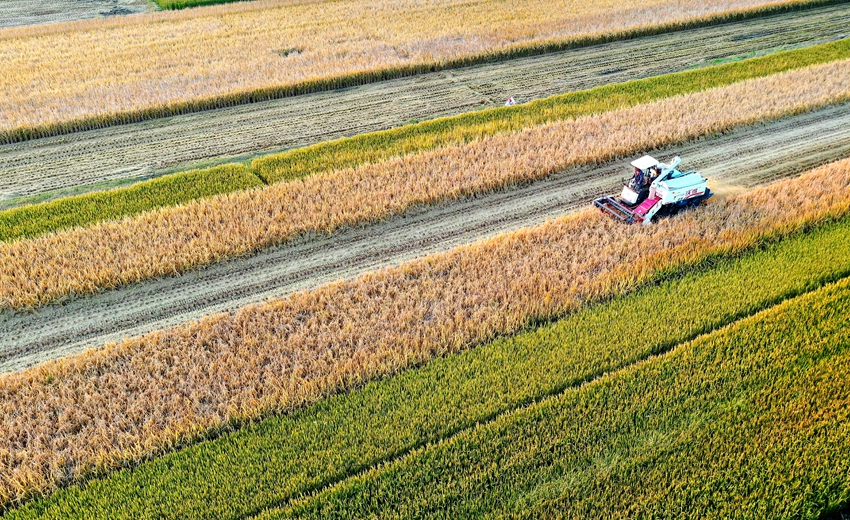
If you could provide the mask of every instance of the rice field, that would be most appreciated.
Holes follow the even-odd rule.
[[[850,421],[847,403],[850,398],[850,346],[846,340],[850,327],[850,280],[846,280],[791,300],[678,347],[669,354],[654,358],[469,430],[436,445],[425,446],[406,456],[280,508],[257,515],[262,519],[351,517],[368,518],[391,510],[394,518],[478,518],[487,515],[521,518],[653,517],[664,518],[822,518],[850,499]]]
[[[7,308],[35,307],[69,294],[83,294],[203,266],[229,256],[243,255],[309,232],[327,233],[343,226],[384,218],[416,206],[493,190],[509,184],[532,181],[574,165],[596,162],[761,120],[791,114],[850,98],[850,61],[841,61],[742,82],[724,87],[588,117],[545,125],[517,133],[368,165],[249,192],[223,196],[144,214],[134,218],[0,245],[0,305]],[[666,121],[664,125],[637,127],[632,121]],[[738,108],[733,114],[723,111],[732,102]]]
[[[0,32],[0,61],[13,73],[0,76],[0,141],[9,142],[206,109],[210,109],[383,79],[499,56],[527,53],[529,47],[556,47],[579,42],[605,41],[631,31],[658,32],[714,17],[735,17],[737,11],[805,5],[811,2],[780,0],[726,0],[719,2],[636,0],[612,9],[609,1],[525,0],[518,10],[510,0],[491,0],[469,3],[456,0],[388,2],[384,0],[346,0],[331,2],[261,2],[245,5],[219,6],[125,18],[120,21],[87,22],[54,30]]]
[[[476,112],[315,145],[278,154],[271,154],[252,160],[249,168],[236,165],[182,172],[127,187],[65,198],[40,204],[29,205],[0,212],[0,241],[9,241],[120,218],[219,194],[234,192],[261,185],[255,175],[267,184],[306,178],[344,168],[356,168],[362,165],[454,145],[462,145],[477,139],[516,132],[528,128],[629,107],[668,97],[729,85],[736,82],[850,57],[850,40],[839,41],[691,71],[670,74],[551,97],[515,107]]]
[[[39,363],[197,319],[320,286],[341,279],[350,279],[365,273],[510,232],[587,209],[592,198],[616,188],[624,173],[624,159],[616,159],[599,164],[577,167],[528,184],[522,184],[468,198],[416,208],[401,215],[328,234],[301,237],[283,245],[181,274],[120,287],[85,297],[69,298],[22,313],[7,311],[0,313],[0,330],[4,331],[0,355],[0,373],[22,370]],[[721,197],[762,186],[776,180],[795,177],[815,167],[850,156],[850,104],[846,103],[776,120],[736,128],[727,133],[651,151],[660,158],[680,154],[688,159],[684,167],[697,166]],[[735,157],[735,168],[728,168],[728,157]]]
[[[241,165],[228,165],[200,170],[196,170],[143,182],[127,187],[61,199],[45,203],[17,208],[0,212],[0,241],[11,241],[23,238],[29,238],[60,230],[78,227],[95,222],[114,220],[130,215],[138,214],[155,208],[175,206],[190,201],[214,196],[219,194],[245,190],[262,186],[263,182],[247,168]]]
[[[250,159],[252,154],[272,153],[325,141],[473,111],[485,107],[500,107],[509,96],[517,96],[523,104],[535,99],[687,69],[693,66],[759,56],[782,49],[808,46],[843,36],[850,21],[850,9],[838,4],[650,36],[422,74],[353,87],[111,127],[84,132],[0,145],[0,175],[5,181],[0,188],[0,209],[104,188],[104,183],[132,182],[170,172]],[[819,52],[809,46],[806,54],[813,59]]]
[[[532,322],[562,315],[587,302],[618,294],[664,269],[698,262],[710,256],[746,248],[767,237],[786,234],[818,222],[843,217],[850,209],[850,160],[817,169],[800,179],[782,181],[667,220],[663,225],[640,229],[624,227],[595,213],[587,213],[378,272],[224,315],[220,315],[0,377],[1,451],[5,469],[0,475],[3,503],[19,500],[162,452],[247,421],[299,408],[320,398],[441,355],[455,353],[503,334],[513,333]],[[631,247],[633,241],[649,245],[641,251]],[[597,244],[591,252],[583,245],[587,243]]]
[[[605,0],[435,0],[265,0],[202,6],[219,0],[161,0],[162,12],[3,28],[7,17],[77,16],[58,2],[27,13],[11,0],[0,17],[0,163],[26,165],[34,192],[19,194],[22,178],[0,174],[0,452],[0,516],[7,518],[775,518],[828,518],[850,508],[848,393],[850,293],[850,39],[839,29],[849,11],[842,0],[633,0],[615,5]],[[647,152],[663,160],[675,153],[706,176],[715,198],[643,226],[626,226],[583,204],[617,185],[615,167]],[[234,106],[268,102],[270,120],[266,135],[290,121],[316,121],[311,146],[286,150],[282,134],[227,164],[213,150],[229,149],[226,121]],[[393,127],[386,100],[351,95],[353,85],[380,92],[425,91],[434,83],[459,92],[487,109]],[[321,124],[322,116],[350,106],[325,106],[310,119],[295,112],[334,99],[372,99],[343,139],[324,141],[345,118]],[[579,48],[595,73],[561,82],[567,50]],[[500,108],[506,84],[557,96]],[[664,55],[653,68],[619,66],[662,40]],[[151,160],[180,172],[129,184]],[[173,127],[196,120],[195,137],[211,127],[209,151]],[[838,13],[816,34],[810,24],[823,13]],[[291,118],[274,118],[287,99],[295,99]],[[493,72],[513,67],[514,75],[502,85]],[[736,51],[713,60],[714,45]],[[13,208],[61,193],[80,194]],[[812,16],[789,26],[799,9]],[[706,57],[692,62],[702,40]],[[393,117],[412,104],[400,99]]]
[[[551,325],[489,343],[453,356],[435,359],[423,367],[367,384],[360,390],[330,398],[295,414],[277,417],[126,470],[61,491],[10,513],[8,519],[40,518],[131,519],[158,515],[162,518],[237,519],[294,500],[429,445],[543,399],[667,351],[680,344],[850,274],[850,221],[845,219],[835,224],[822,226],[732,258],[719,259],[670,274],[640,290],[602,304],[585,307]],[[645,316],[646,320],[634,321],[633,315]]]

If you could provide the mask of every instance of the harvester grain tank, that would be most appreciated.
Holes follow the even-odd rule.
[[[713,195],[707,184],[707,180],[694,170],[682,172],[677,168],[681,161],[677,155],[668,165],[660,162],[650,156],[646,155],[630,163],[635,170],[631,178],[623,181],[623,187],[619,196],[607,195],[594,200],[594,204],[604,212],[628,224],[635,223],[649,224],[656,215],[671,213],[681,208],[697,206]]]

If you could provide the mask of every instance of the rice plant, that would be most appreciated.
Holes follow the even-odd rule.
[[[546,224],[309,291],[176,327],[58,360],[0,378],[0,502],[7,503],[110,470],[249,421],[300,408],[323,397],[443,355],[458,352],[501,335],[514,333],[528,324],[561,316],[589,302],[621,293],[665,270],[699,262],[708,256],[740,251],[768,237],[786,234],[850,212],[850,159],[813,170],[802,178],[783,181],[671,218],[651,228],[625,227],[592,211]]]
[[[176,173],[163,178],[96,194],[68,197],[45,204],[38,204],[0,212],[0,241],[30,238],[46,233],[129,216],[218,194],[235,192],[259,185],[252,172],[268,183],[296,180],[345,168],[355,168],[365,164],[453,145],[460,145],[489,136],[516,132],[526,128],[629,107],[663,98],[727,85],[744,80],[850,57],[850,40],[839,41],[691,71],[670,74],[556,96],[506,109],[485,110],[320,144],[279,154],[273,154],[254,160],[249,171],[233,167]]]
[[[9,73],[0,78],[0,142],[11,142],[286,96],[319,90],[360,84],[447,67],[640,34],[650,34],[696,24],[715,23],[740,16],[742,11],[781,10],[825,2],[774,0],[726,0],[707,3],[696,0],[633,0],[613,8],[606,0],[524,0],[519,10],[511,0],[490,0],[468,4],[447,0],[398,4],[381,0],[347,0],[331,2],[259,2],[244,6],[219,6],[174,13],[156,13],[135,17],[64,25],[60,28],[0,31],[0,61]],[[299,52],[281,53],[294,47]]]
[[[819,519],[850,500],[850,362],[850,280],[845,280],[788,301],[656,357],[462,433],[445,442],[421,448],[410,455],[343,482],[323,492],[295,501],[292,506],[258,515],[259,519],[300,518],[483,518],[733,518],[740,519],[795,518]],[[532,333],[522,341],[536,341]]]
[[[128,187],[63,198],[38,204],[0,211],[0,241],[9,241],[42,235],[47,233],[125,217],[160,207],[175,206],[198,199],[262,186],[263,182],[246,167],[241,165],[227,165],[201,170],[193,170],[138,183]]]
[[[161,518],[238,519],[292,500],[427,444],[434,443],[496,417],[665,351],[681,343],[850,274],[850,220],[799,233],[733,258],[720,258],[667,275],[664,280],[627,295],[581,309],[555,323],[430,362],[423,367],[367,384],[363,389],[325,399],[296,413],[275,417],[224,436],[85,484],[57,491],[46,499],[38,499],[6,515],[9,520],[30,518],[131,519],[157,516]]]
[[[741,81],[846,58],[850,55],[850,40],[843,40],[700,69],[662,75],[555,96],[512,107],[489,109],[318,144],[281,153],[264,156],[252,161],[251,169],[268,183],[294,180],[341,168],[354,168],[363,164],[383,161],[393,157],[411,154],[451,145],[459,145],[490,136],[518,131],[534,126],[631,107],[665,98],[729,85]]]
[[[187,270],[224,258],[249,253],[308,232],[328,233],[340,227],[385,218],[420,204],[428,204],[495,190],[514,183],[532,181],[573,166],[600,161],[774,117],[796,113],[850,98],[850,61],[846,60],[740,82],[729,86],[665,99],[634,107],[536,127],[514,134],[495,136],[461,146],[454,146],[309,178],[301,182],[279,184],[246,193],[225,195],[148,213],[133,218],[0,245],[0,306],[10,308],[40,305],[71,293],[81,294]],[[665,121],[664,125],[635,125],[633,121]]]

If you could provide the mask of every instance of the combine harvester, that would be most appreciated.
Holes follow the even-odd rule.
[[[644,225],[650,224],[654,216],[661,214],[670,214],[680,209],[697,206],[713,195],[707,184],[707,180],[694,170],[683,172],[676,169],[681,160],[677,155],[668,166],[647,155],[630,163],[634,168],[634,175],[629,181],[623,180],[623,188],[619,197],[607,195],[595,200],[593,204],[603,211],[628,224],[640,222]]]

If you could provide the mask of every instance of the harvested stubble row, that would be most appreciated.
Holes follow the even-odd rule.
[[[68,488],[9,513],[7,519],[108,520],[154,518],[235,520],[294,499],[402,455],[427,444],[437,442],[493,418],[668,350],[672,347],[784,301],[850,275],[850,217],[835,223],[816,227],[731,258],[712,258],[702,264],[671,272],[671,277],[628,295],[585,308],[529,332],[503,338],[454,355],[429,361],[424,367],[373,382],[356,391],[323,400],[297,413],[276,417],[106,477]]]
[[[850,98],[850,59],[739,83],[725,87],[598,115],[543,126],[514,134],[494,137],[462,146],[442,149],[248,192],[224,196],[148,213],[132,219],[0,245],[0,306],[15,308],[42,304],[72,293],[78,294],[183,271],[229,256],[245,254],[308,232],[329,232],[342,226],[383,218],[403,211],[414,205],[431,203],[538,179],[574,165],[598,161],[765,119],[801,111]]]
[[[625,108],[675,95],[684,94],[732,84],[736,82],[850,57],[850,38],[839,41],[701,69],[664,75],[560,95],[512,107],[485,110],[319,144],[278,154],[273,154],[251,161],[251,171],[268,183],[294,180],[332,171],[447,146],[464,144],[476,139],[518,131],[524,128]],[[163,207],[186,203],[201,197],[242,190],[259,184],[248,169],[236,165],[182,172],[118,189],[71,197],[0,211],[0,241],[10,241],[129,216]]]
[[[524,0],[519,10],[511,0],[489,0],[470,3],[453,0],[411,0],[399,3],[382,0],[342,0],[334,1],[274,3],[251,9],[202,8],[189,15],[143,15],[122,23],[92,22],[61,32],[31,34],[18,32],[0,33],[0,60],[11,73],[0,76],[0,140],[7,142],[204,109],[365,82],[514,53],[527,53],[529,47],[552,48],[574,42],[613,39],[631,31],[656,32],[712,17],[723,19],[743,10],[825,3],[782,0],[728,0],[709,2],[694,0],[634,0],[613,10],[608,0]]]
[[[465,432],[445,442],[418,450],[410,456],[375,469],[282,510],[259,515],[257,519],[306,518],[422,518],[445,519],[487,518],[568,519],[607,518],[747,519],[784,518],[819,519],[850,499],[850,346],[850,280],[844,280],[786,302],[676,348],[673,352],[647,361]]]
[[[564,314],[587,301],[618,293],[661,270],[752,245],[763,237],[792,232],[814,222],[845,215],[850,209],[850,159],[811,171],[802,178],[784,181],[672,218],[650,228],[626,227],[591,211],[470,246],[267,303],[248,307],[232,315],[221,315],[52,362],[0,378],[0,497],[6,503],[143,458],[235,424],[300,407],[321,397],[442,354],[459,351],[502,334],[513,333],[530,322]]]

